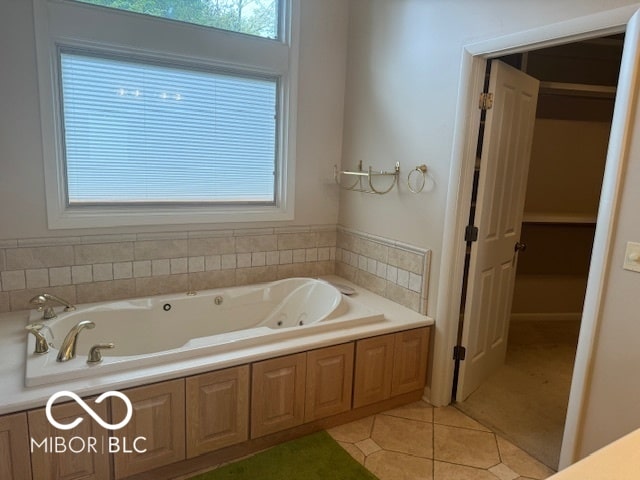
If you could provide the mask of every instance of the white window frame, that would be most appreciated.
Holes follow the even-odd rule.
[[[48,227],[53,229],[165,224],[278,221],[292,220],[294,216],[298,46],[299,30],[299,0],[282,0],[286,4],[280,13],[280,39],[274,40],[171,20],[65,0],[33,0],[36,32],[36,41]],[[67,201],[59,64],[59,47],[74,48],[157,60],[163,62],[279,77],[279,120],[277,128],[277,154],[276,205],[207,205],[105,206],[68,206]]]

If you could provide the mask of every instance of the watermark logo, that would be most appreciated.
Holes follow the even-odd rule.
[[[141,446],[147,437],[139,436],[132,439],[111,435],[104,437],[85,437],[75,436],[71,437],[55,436],[38,439],[31,438],[31,454],[36,449],[44,449],[45,453],[63,453],[67,452],[78,453],[145,453],[146,449]],[[126,409],[125,417],[119,422],[112,424],[105,421],[83,400],[73,392],[64,390],[53,394],[46,403],[45,414],[50,424],[57,429],[67,431],[75,428],[83,422],[84,417],[78,417],[68,423],[60,423],[53,416],[53,405],[56,400],[65,397],[73,400],[98,424],[103,428],[110,431],[118,430],[124,427],[130,422],[133,412],[133,406],[129,398],[123,393],[116,391],[108,391],[101,394],[95,399],[95,403],[99,404],[107,398],[116,397],[124,402]]]
[[[62,430],[69,430],[75,428],[84,420],[81,416],[77,418],[69,424],[64,424],[60,423],[54,418],[51,410],[54,402],[61,397],[68,397],[74,400],[81,407],[102,427],[108,430],[119,430],[128,424],[133,414],[133,407],[128,397],[122,393],[117,391],[109,391],[105,392],[96,398],[95,403],[101,403],[105,398],[114,397],[118,397],[125,403],[127,410],[125,417],[122,421],[116,424],[110,424],[106,422],[85,402],[76,394],[70,391],[61,391],[52,395],[47,402],[45,411],[48,421],[56,428]]]

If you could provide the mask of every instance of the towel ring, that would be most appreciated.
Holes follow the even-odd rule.
[[[408,176],[407,183],[409,190],[413,193],[420,193],[423,189],[425,185],[427,168],[425,164],[423,164],[416,167],[409,172]],[[414,172],[419,172],[420,176],[416,183],[417,188],[415,190],[411,184],[411,179]]]

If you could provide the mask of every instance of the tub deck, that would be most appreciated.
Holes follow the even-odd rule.
[[[29,319],[29,311],[14,312],[0,315],[0,379],[2,386],[0,397],[0,414],[4,414],[43,406],[51,395],[61,390],[70,390],[83,397],[103,392],[108,389],[116,390],[229,367],[359,339],[434,324],[432,319],[370,292],[339,277],[332,276],[325,279],[352,287],[356,293],[350,297],[344,297],[339,311],[343,318],[362,316],[363,312],[378,311],[384,316],[384,320],[363,324],[354,324],[339,330],[320,330],[308,335],[300,336],[294,335],[263,345],[247,345],[230,351],[214,352],[200,356],[181,359],[168,363],[145,365],[131,370],[101,373],[98,368],[91,376],[59,383],[29,387],[25,387],[25,353],[27,346],[27,334],[24,329]]]

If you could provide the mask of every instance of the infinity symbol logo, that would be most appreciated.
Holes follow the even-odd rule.
[[[106,422],[93,410],[76,394],[70,391],[61,391],[52,395],[47,402],[45,411],[47,418],[52,425],[57,428],[63,430],[69,430],[74,428],[82,422],[83,418],[79,417],[69,424],[61,424],[54,419],[51,411],[53,403],[59,398],[64,397],[68,397],[74,400],[79,405],[102,427],[109,430],[117,430],[123,428],[130,421],[133,411],[133,407],[130,400],[123,393],[116,391],[106,391],[96,398],[95,403],[101,403],[105,398],[112,397],[117,397],[123,400],[128,409],[124,419],[120,422],[116,424],[110,424]]]

